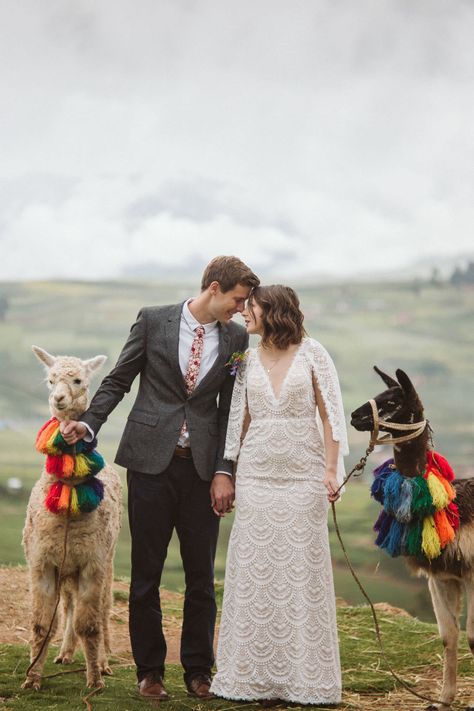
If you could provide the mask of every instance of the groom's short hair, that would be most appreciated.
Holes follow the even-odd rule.
[[[238,258],[234,256],[217,256],[208,264],[203,274],[201,284],[201,292],[209,287],[212,282],[217,281],[222,292],[226,292],[234,288],[238,285],[246,286],[252,289],[257,287],[260,283],[259,279],[247,265]]]

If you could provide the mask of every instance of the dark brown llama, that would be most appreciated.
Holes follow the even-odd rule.
[[[443,683],[439,704],[433,705],[429,709],[448,709],[456,694],[457,654],[459,631],[459,620],[463,587],[467,597],[467,622],[466,627],[469,646],[474,655],[474,478],[452,481],[456,494],[456,503],[459,510],[460,525],[457,530],[455,539],[444,548],[439,556],[431,560],[406,556],[408,565],[417,575],[426,575],[441,638],[444,646]],[[395,440],[407,434],[389,424],[421,424],[418,430],[413,429],[414,438],[399,443],[393,442],[395,467],[405,477],[422,476],[426,466],[429,434],[427,425],[423,426],[424,416],[422,403],[409,377],[401,370],[396,371],[396,380],[374,367],[387,386],[386,390],[361,406],[352,413],[351,423],[358,431],[373,431],[377,426],[376,419],[383,421],[379,423],[380,431],[389,433],[391,439]],[[474,711],[474,696],[472,696],[465,711]]]

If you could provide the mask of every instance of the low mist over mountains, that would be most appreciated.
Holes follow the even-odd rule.
[[[303,269],[296,262],[294,253],[282,250],[272,252],[265,261],[254,262],[250,265],[267,283],[271,280],[275,281],[296,280],[306,283],[310,281],[321,283],[330,283],[344,280],[357,281],[376,281],[382,278],[397,281],[416,279],[427,279],[436,274],[439,279],[448,280],[456,268],[465,269],[470,262],[474,262],[474,252],[460,253],[450,257],[435,255],[408,261],[405,267],[392,268],[388,262],[385,270],[361,270],[346,274],[321,272],[316,265],[309,264]],[[172,282],[192,282],[197,284],[208,261],[197,252],[182,263],[174,265],[163,264],[158,261],[138,261],[129,265],[116,274],[117,278],[154,280],[164,280]],[[238,255],[238,249],[234,251]]]

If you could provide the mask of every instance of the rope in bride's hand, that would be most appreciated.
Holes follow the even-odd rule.
[[[381,655],[389,671],[397,682],[413,695],[423,700],[436,704],[441,704],[441,701],[418,693],[411,688],[408,682],[401,678],[393,669],[388,659],[383,645],[379,623],[374,606],[367,593],[361,583],[352,565],[345,548],[337,521],[336,512],[335,501],[331,501],[333,520],[336,533],[347,564],[352,575],[362,594],[366,600],[370,607],[374,624],[375,632]],[[354,467],[334,494],[338,494],[349,479],[353,476],[360,476],[364,471],[368,458],[374,449],[374,443],[371,438],[370,443],[366,450],[365,454]]]

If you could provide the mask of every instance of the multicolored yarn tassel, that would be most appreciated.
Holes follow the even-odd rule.
[[[51,484],[45,498],[45,506],[53,513],[65,513],[69,511],[72,516],[91,512],[98,507],[104,496],[104,483],[95,477],[105,466],[104,458],[94,449],[98,441],[85,442],[83,439],[73,446],[67,444],[63,438],[59,426],[59,421],[53,417],[39,431],[36,441],[36,450],[46,455],[46,472],[62,480],[84,478],[84,482],[71,485],[58,481]]]
[[[432,560],[438,557],[446,546],[455,539],[455,530],[459,527],[459,512],[454,500],[456,491],[450,482],[454,479],[454,473],[446,459],[436,452],[428,451],[426,469],[423,476],[405,477],[396,469],[393,458],[386,461],[374,471],[374,480],[371,487],[372,497],[383,505],[383,509],[373,529],[378,532],[375,544],[384,549],[393,557],[400,555],[407,555],[426,558]]]

